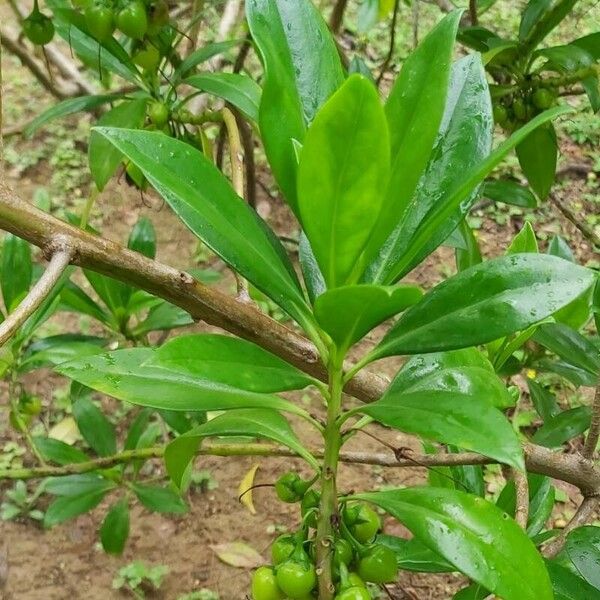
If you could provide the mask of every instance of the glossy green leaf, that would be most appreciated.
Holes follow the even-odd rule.
[[[237,338],[214,334],[180,336],[169,341],[158,349],[144,365],[160,367],[194,378],[210,380],[253,392],[271,393],[304,388],[315,383],[314,379],[300,371],[288,363],[251,342]]]
[[[111,142],[97,132],[91,131],[88,153],[89,167],[96,186],[101,191],[113,176],[123,157],[123,153],[116,148]],[[106,126],[124,128],[139,128],[143,125],[146,113],[147,99],[141,99],[124,101],[102,115],[97,122],[98,126]]]
[[[485,600],[489,597],[489,592],[484,588],[478,584],[472,584],[467,587],[462,589],[453,596],[452,600]]]
[[[451,572],[456,569],[445,560],[416,538],[406,539],[390,535],[381,534],[376,537],[376,543],[381,544],[393,550],[396,555],[399,568],[403,570],[418,572],[437,573]]]
[[[357,262],[371,235],[381,208],[389,174],[389,147],[387,126],[383,109],[376,89],[371,82],[359,75],[353,75],[327,102],[319,112],[307,133],[301,153],[298,174],[298,199],[301,221],[328,288],[338,287],[348,282],[356,282],[361,273]]]
[[[191,316],[184,310],[174,305],[167,302],[163,302],[151,308],[144,320],[136,325],[132,330],[133,335],[140,337],[154,331],[162,331],[169,330],[190,325],[194,322]]]
[[[108,491],[103,489],[76,496],[60,496],[49,505],[44,517],[44,527],[50,528],[89,511],[96,507],[102,500]]]
[[[520,527],[504,513],[484,499],[458,491],[440,488],[415,488],[358,494],[357,498],[376,504],[404,524],[419,540],[473,580],[505,600],[553,600],[551,584],[542,559],[535,547]]]
[[[450,79],[452,57],[461,11],[453,11],[442,20],[407,58],[386,102],[385,110],[389,128],[391,149],[391,168],[389,185],[375,231],[366,252],[366,260],[371,261],[375,256],[383,269],[389,261],[389,253],[402,252],[395,245],[404,243],[410,235],[415,213],[423,209],[415,207],[419,202],[410,204],[420,179],[428,164],[435,155],[442,156],[441,141],[450,125],[449,116],[453,115],[454,107],[450,108],[446,101]],[[366,279],[375,283],[391,283],[389,279],[370,274]],[[448,100],[450,105],[460,97],[460,91],[457,96]],[[461,87],[455,80],[452,84],[455,91]],[[444,238],[453,230],[452,226]],[[432,64],[436,65],[436,69],[431,69]],[[402,234],[398,231],[401,224]]]
[[[207,44],[196,50],[184,58],[184,59],[177,67],[171,79],[173,83],[177,82],[200,64],[219,54],[223,54],[241,43],[241,40],[226,40],[224,41]]]
[[[569,569],[554,561],[546,561],[546,567],[551,579],[554,592],[554,600],[600,600],[600,591],[575,574]]]
[[[80,96],[73,98],[69,98],[53,105],[38,115],[24,128],[23,133],[25,137],[32,137],[38,130],[49,122],[76,113],[93,109],[123,97],[121,94],[105,94],[103,95],[92,95]]]
[[[199,151],[182,142],[158,133],[141,131],[105,128],[97,128],[96,132],[109,140],[144,172],[149,181],[191,230],[225,261],[301,323],[311,319],[309,310],[305,302],[293,268],[278,239],[251,207],[236,195],[224,175]]]
[[[506,255],[525,253],[538,253],[539,250],[535,233],[529,221],[527,221],[519,233],[512,240],[506,251]]]
[[[454,169],[454,163],[447,163],[449,167],[443,167],[443,173],[449,169],[459,175],[454,186],[440,193],[443,201],[435,204],[435,208],[427,213],[410,239],[410,243],[404,252],[392,255],[393,259],[381,262],[375,261],[369,269],[367,275],[370,280],[386,283],[393,282],[420,262],[420,257],[426,256],[433,243],[431,239],[435,239],[438,245],[444,241],[463,217],[459,210],[465,201],[510,151],[539,126],[560,115],[571,111],[570,107],[560,106],[540,114],[514,133],[494,150],[487,158],[466,162],[463,170]],[[469,123],[475,121],[468,112],[465,116]],[[450,218],[452,226],[444,229]],[[441,231],[443,234],[437,242],[437,236]],[[388,248],[388,241],[385,242],[384,251]],[[452,137],[447,141],[452,146]],[[380,273],[375,280],[375,273]],[[383,270],[382,264],[387,265]],[[383,277],[382,272],[388,273]]]
[[[527,44],[527,47],[531,49],[536,47],[571,11],[577,0],[564,0],[560,2],[554,2],[551,0],[530,0],[523,14],[519,31],[519,39]]]
[[[149,258],[155,258],[156,254],[156,245],[157,241],[156,236],[156,232],[151,220],[146,217],[140,217],[132,229],[128,241],[128,248],[140,253]]]
[[[560,409],[554,395],[547,389],[538,382],[536,380],[528,378],[527,382],[532,402],[537,412],[544,422],[551,419],[559,413]]]
[[[528,135],[515,149],[522,169],[532,189],[541,200],[546,199],[549,194],[555,178],[558,150],[557,140],[555,131],[551,123],[538,128]]]
[[[498,408],[507,408],[513,406],[514,402],[502,380],[497,377],[491,364],[480,351],[475,348],[463,349],[440,353],[433,353],[411,357],[403,366],[391,383],[386,393],[409,393],[417,391],[451,391],[481,399],[486,399],[489,404]]]
[[[303,231],[300,235],[298,254],[303,277],[310,300],[313,304],[316,298],[326,291],[326,285],[318,264],[310,246],[310,243]]]
[[[404,313],[371,354],[371,360],[397,354],[415,354],[467,347],[489,342],[524,329],[549,316],[581,294],[593,284],[594,276],[591,271],[555,257],[539,254],[519,254],[490,260],[459,273],[435,287],[417,304]]]
[[[535,208],[537,205],[537,200],[535,196],[528,187],[523,186],[511,180],[488,180],[483,184],[482,196],[490,199],[496,202],[500,202],[524,208]]]
[[[290,448],[318,470],[318,464],[316,460],[304,447],[290,426],[287,420],[275,410],[263,409],[241,409],[225,413],[193,429],[176,439],[167,446],[165,453],[165,460],[167,471],[177,486],[181,485],[182,479],[189,464],[196,452],[202,440],[207,437],[253,437],[271,440]]]
[[[560,257],[571,262],[576,262],[572,251],[566,240],[562,236],[558,235],[554,235],[550,240],[548,247],[548,254]]]
[[[306,128],[320,107],[343,82],[344,75],[336,45],[323,18],[310,0],[298,0],[294,2],[283,0],[255,0],[246,4],[246,14],[251,34],[261,56],[265,72],[262,97],[259,114],[259,125],[267,157],[276,179],[292,209],[297,215],[296,186],[297,161],[292,140],[303,141]]]
[[[407,131],[400,122],[404,111],[390,103],[394,97],[390,97],[386,106],[392,142],[392,173],[385,206],[380,218],[379,227],[367,251],[367,258],[375,257],[367,272],[366,280],[378,283],[391,283],[400,277],[396,265],[431,214],[446,204],[453,192],[463,181],[464,173],[486,157],[491,147],[493,120],[484,69],[478,56],[465,57],[454,64],[451,70],[446,65],[451,55],[455,31],[454,14],[446,18],[431,35],[436,31],[439,56],[420,59],[440,63],[434,77],[428,68],[418,76],[418,84],[424,86],[421,91],[427,96],[423,99],[413,98],[412,93],[420,91],[411,80],[403,83],[409,88],[401,100],[407,110],[412,112],[413,123]],[[431,230],[427,240],[411,260],[416,264],[443,242],[458,225],[477,196],[477,182],[467,189],[444,221]],[[403,132],[401,147],[394,151],[396,128]],[[405,66],[396,85],[400,85]]]
[[[586,370],[581,369],[565,361],[561,360],[539,359],[531,365],[538,370],[551,372],[565,378],[576,386],[587,386],[592,387],[596,385],[597,381],[597,377]]]
[[[101,456],[108,456],[116,453],[116,434],[114,426],[112,424],[88,397],[80,397],[73,404],[72,408],[73,414],[80,432],[87,443]],[[96,355],[88,359],[93,360],[98,358]],[[84,358],[79,360],[89,360]]]
[[[521,19],[519,31],[519,39],[524,40],[530,35],[533,28],[549,9],[552,4],[552,0],[529,0],[526,7],[521,16]]]
[[[37,436],[32,439],[37,449],[46,460],[60,465],[64,465],[85,462],[91,459],[80,450],[61,441],[51,438]]]
[[[584,49],[587,52],[596,60],[600,60],[600,32],[595,32],[588,35],[577,39],[570,43]]]
[[[458,272],[463,271],[473,266],[482,262],[482,256],[478,241],[473,231],[466,221],[462,220],[457,229],[462,241],[464,248],[457,247],[455,250],[455,258]]]
[[[566,325],[559,323],[545,323],[538,327],[532,339],[560,357],[565,361],[596,376],[600,373],[600,350],[588,338]]]
[[[31,247],[28,242],[10,233],[6,233],[3,238],[2,243],[2,260],[0,274],[0,284],[5,308],[10,313],[20,302],[24,298],[28,291],[32,282],[33,272],[31,253]]]
[[[410,306],[415,304],[423,296],[419,287],[407,285],[401,285],[394,287],[388,287],[364,284],[337,288],[328,291],[318,297],[315,303],[314,311],[316,319],[321,328],[330,336],[342,354],[351,346],[362,339],[369,331],[389,318],[398,314]]]
[[[148,348],[133,348],[120,350],[63,364],[56,368],[58,372],[93,389],[127,402],[158,409],[186,411],[202,411],[225,410],[240,408],[270,408],[293,412],[297,412],[295,405],[275,396],[247,391],[206,379],[187,376],[175,371],[143,364],[152,358],[155,351]]]
[[[137,448],[139,442],[149,423],[150,417],[153,412],[149,409],[142,409],[137,415],[129,427],[124,444],[124,449],[129,450]]]
[[[60,293],[60,309],[73,311],[90,316],[104,324],[109,325],[111,317],[89,296],[78,286],[71,281],[67,281]]]
[[[102,345],[107,341],[101,339],[92,341],[63,341],[33,353],[20,363],[19,372],[25,372],[46,366],[54,366],[73,359],[97,354],[103,351]]]
[[[109,510],[104,519],[100,528],[100,538],[104,551],[109,554],[118,555],[122,555],[129,533],[130,526],[129,513],[129,506],[126,498],[120,498]]]
[[[213,73],[204,73],[185,78],[184,83],[196,89],[216,96],[226,101],[238,109],[253,122],[258,122],[261,90],[257,83],[246,75],[238,73],[217,72]]]
[[[153,486],[137,484],[133,484],[132,488],[141,504],[151,511],[161,513],[182,514],[188,512],[188,507],[178,493],[168,488],[157,486]]]
[[[465,449],[474,451],[520,469],[524,469],[522,450],[518,439],[506,417],[483,396],[466,394],[458,391],[434,388],[403,392],[387,391],[381,399],[360,408],[360,412],[371,417],[379,422],[404,432],[419,435],[426,439],[455,445]],[[459,372],[465,380],[469,379],[465,368]]]
[[[543,426],[538,430],[533,437],[533,441],[537,444],[552,448],[558,447],[569,440],[581,434],[589,428],[591,417],[591,409],[587,406],[582,406],[561,412],[552,418],[545,421]]]
[[[565,550],[567,555],[582,578],[595,588],[600,591],[600,570],[597,568],[600,563],[600,527],[590,525],[576,528],[568,534],[565,546]]]
[[[552,70],[564,73],[578,70],[589,66],[593,64],[594,60],[593,56],[584,49],[577,45],[573,44],[563,45],[540,49],[536,54],[549,60],[542,68],[545,70]]]

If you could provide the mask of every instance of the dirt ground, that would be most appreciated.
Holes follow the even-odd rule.
[[[131,535],[124,556],[116,558],[105,555],[97,541],[97,529],[106,510],[106,502],[89,514],[46,532],[32,521],[0,522],[0,572],[7,571],[5,588],[0,588],[0,598],[7,600],[97,600],[125,598],[127,594],[113,590],[111,584],[118,568],[134,560],[142,560],[151,565],[166,564],[169,570],[160,591],[149,597],[172,600],[199,588],[208,588],[219,594],[221,600],[245,599],[251,571],[224,565],[210,548],[212,544],[239,541],[246,542],[267,559],[270,542],[281,532],[280,526],[294,527],[300,519],[296,507],[278,503],[271,488],[260,488],[253,493],[258,513],[253,516],[237,500],[239,481],[252,465],[260,463],[257,482],[268,483],[292,466],[301,468],[300,462],[292,459],[221,458],[205,457],[197,460],[197,468],[209,470],[218,484],[215,490],[193,493],[188,497],[190,510],[186,515],[173,517],[151,513],[137,505],[132,512]],[[198,243],[183,227],[161,200],[151,194],[143,198],[123,182],[114,182],[100,197],[90,221],[110,238],[123,242],[139,215],[147,215],[155,225],[158,235],[158,258],[174,266],[188,268]],[[340,476],[340,490],[413,485],[426,479],[424,469],[383,469],[369,466],[343,465]],[[412,600],[447,600],[465,582],[464,578],[452,575],[428,575],[403,572],[398,585],[389,587],[389,598]],[[486,256],[500,255],[523,223],[523,217],[505,208],[496,208],[494,213],[485,208],[473,214],[481,223],[477,233]],[[591,247],[573,226],[549,204],[537,213],[535,228],[539,236],[546,239],[558,232],[569,239],[579,259],[585,262],[594,258]],[[259,190],[258,210],[280,234],[293,237],[296,233],[289,213],[278,199],[266,194],[262,186]],[[409,277],[427,288],[451,272],[453,262],[452,251],[444,247],[430,257],[425,265]],[[49,181],[49,168],[46,164],[9,174],[9,181],[25,199],[30,199],[36,187]],[[584,198],[585,179],[574,177],[556,192],[575,210],[588,213],[596,208]],[[45,371],[33,375],[27,384],[43,398],[46,408],[52,403],[52,391],[65,382]],[[377,435],[394,444],[419,450],[418,441],[380,427]],[[561,164],[587,163],[587,159],[575,145],[563,140]],[[347,448],[383,452],[386,448],[363,434],[352,439]],[[573,511],[574,490],[564,487],[571,500],[557,509],[556,520]],[[0,419],[0,445],[12,438],[4,410]],[[388,521],[385,531],[398,535],[409,535],[399,524]],[[398,362],[388,361],[377,367],[390,376],[398,367]],[[309,395],[312,411],[322,410],[315,395]],[[225,276],[219,285],[228,291],[232,286],[231,277]],[[303,439],[311,439],[302,423],[295,423]],[[263,174],[260,179],[267,188],[272,182]],[[43,133],[30,143],[43,144]],[[506,216],[504,224],[498,225],[497,214]],[[207,330],[200,323],[189,330]],[[209,266],[221,269],[218,262],[211,260]],[[367,342],[372,343],[381,333],[381,329]],[[0,483],[0,495],[9,486]],[[62,324],[73,325],[68,316]],[[157,460],[155,470],[162,468]]]

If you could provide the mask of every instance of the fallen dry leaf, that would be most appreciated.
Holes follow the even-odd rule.
[[[242,542],[231,542],[214,545],[209,545],[210,548],[217,556],[224,563],[234,567],[252,569],[262,565],[266,562],[261,555],[254,549],[250,546]]]
[[[240,483],[238,489],[238,495],[240,498],[240,502],[248,509],[251,514],[255,515],[257,512],[253,503],[253,493],[251,488],[253,486],[256,473],[260,465],[256,464],[245,474]]]

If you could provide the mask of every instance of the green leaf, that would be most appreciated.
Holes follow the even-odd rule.
[[[577,39],[570,43],[583,49],[587,52],[596,60],[600,60],[600,32],[596,32]]]
[[[551,448],[555,448],[560,446],[567,441],[581,434],[589,428],[591,417],[591,409],[587,406],[582,406],[561,412],[552,418],[545,421],[543,426],[538,430],[533,437],[533,441],[537,444]]]
[[[600,572],[598,568],[600,561],[600,527],[591,525],[579,527],[573,530],[568,534],[565,546],[565,550],[567,555],[582,578],[595,588],[600,591]]]
[[[80,450],[69,445],[59,440],[40,436],[33,437],[34,444],[45,460],[61,465],[85,462],[91,459]]]
[[[148,348],[133,348],[119,350],[62,364],[56,370],[62,374],[91,388],[124,401],[157,409],[188,411],[205,411],[228,410],[238,408],[270,408],[293,412],[298,412],[295,405],[273,395],[261,394],[240,389],[204,378],[189,377],[178,372],[143,364],[151,359],[155,351]]]
[[[91,131],[88,153],[89,165],[92,176],[98,190],[102,191],[115,172],[123,157],[123,153],[113,146],[111,142],[95,131]],[[101,116],[97,122],[97,126],[107,126],[123,128],[138,128],[143,125],[145,117],[147,100],[144,98],[122,102]]]
[[[110,322],[110,316],[91,298],[78,286],[71,281],[67,281],[60,293],[60,307],[64,310],[70,310],[90,316],[104,324],[108,325]]]
[[[106,340],[101,339],[97,342],[77,341],[64,341],[31,354],[24,360],[20,364],[19,371],[24,372],[30,371],[45,366],[54,366],[78,357],[91,356],[99,353],[103,351],[102,344],[106,343]]]
[[[423,296],[419,287],[407,285],[401,285],[394,287],[387,287],[366,284],[362,285],[346,286],[327,291],[316,299],[314,310],[315,318],[320,326],[333,340],[341,354],[345,353],[348,348],[363,338],[369,331],[389,318],[401,312],[418,301]]]
[[[391,383],[386,393],[406,393],[418,391],[450,391],[468,395],[477,398],[484,398],[493,406],[497,408],[508,408],[514,406],[514,402],[502,380],[496,376],[493,367],[487,358],[476,348],[463,349],[440,353],[433,353],[411,357],[403,366]]]
[[[176,83],[198,65],[219,54],[224,53],[240,44],[242,40],[226,40],[224,41],[211,43],[203,46],[190,54],[178,65],[171,79],[172,83]]]
[[[322,17],[310,0],[299,0],[292,2],[281,0],[258,0],[246,3],[246,12],[249,28],[262,60],[265,72],[259,116],[259,125],[267,157],[276,179],[293,211],[298,214],[296,195],[296,182],[297,162],[292,140],[303,141],[306,128],[320,107],[343,82],[344,75],[336,45]]]
[[[453,566],[429,548],[416,538],[406,539],[390,535],[381,534],[376,537],[376,543],[381,544],[393,550],[396,555],[399,568],[403,570],[418,572],[437,573],[451,572],[455,570]]]
[[[414,391],[398,392],[390,390],[380,399],[356,410],[371,417],[379,422],[404,432],[415,434],[427,439],[455,445],[493,458],[522,470],[524,465],[520,443],[511,425],[501,412],[491,404],[485,396],[478,396],[450,390],[432,388]],[[469,380],[468,372],[464,369],[460,372],[464,380]]]
[[[550,240],[548,247],[548,254],[560,257],[571,262],[576,262],[572,251],[565,239],[559,235],[554,235]]]
[[[103,548],[108,554],[118,555],[122,554],[128,537],[130,528],[129,509],[128,503],[126,498],[121,498],[110,508],[103,521],[100,530],[100,537]]]
[[[554,70],[563,73],[574,71],[590,66],[594,63],[594,58],[584,49],[574,44],[569,44],[540,49],[536,53],[537,56],[542,56],[548,59],[548,62],[542,66],[542,70]]]
[[[176,306],[165,301],[155,306],[150,309],[147,316],[142,322],[137,324],[131,331],[134,336],[140,337],[154,331],[169,330],[190,325],[194,322],[190,315],[184,310]]]
[[[300,371],[288,363],[251,342],[237,338],[214,334],[201,334],[180,336],[169,341],[158,349],[144,365],[164,368],[191,378],[210,380],[252,392],[269,393],[300,389],[315,383],[314,379]]]
[[[457,143],[456,119],[461,119],[462,103],[468,99],[472,108],[479,103],[479,98],[485,99],[485,104],[489,106],[489,96],[472,93],[461,97],[463,85],[472,85],[471,63],[476,63],[476,77],[484,76],[479,59],[468,59],[454,70],[448,103],[446,101],[449,87],[453,50],[458,26],[462,11],[456,10],[445,17],[407,58],[387,100],[385,110],[389,128],[392,161],[389,185],[375,232],[366,253],[368,261],[382,251],[377,261],[380,269],[385,268],[390,260],[389,254],[401,252],[396,246],[403,243],[400,238],[405,235],[407,225],[411,234],[416,211],[421,218],[431,205],[428,195],[432,182],[441,175],[440,167],[447,174],[445,154],[456,146],[463,145]],[[441,162],[431,168],[429,183],[425,183],[421,200],[427,202],[424,208],[411,203],[418,183],[430,160],[435,161],[436,156]],[[392,278],[369,275],[367,280],[376,283],[390,283]],[[478,130],[482,121],[472,119],[459,127],[465,127],[473,123]],[[452,154],[452,162],[464,155],[464,149]],[[381,247],[391,233],[393,238]],[[470,131],[464,135],[468,138],[474,133]],[[476,145],[477,141],[470,141],[470,145]],[[458,222],[443,237],[449,234]],[[452,144],[448,143],[452,136]]]
[[[79,496],[89,494],[95,492],[106,491],[116,488],[117,484],[102,477],[94,473],[79,474],[56,477],[52,477],[46,480],[44,490],[48,493],[59,496]]]
[[[559,2],[554,2],[551,0],[530,0],[523,14],[519,31],[519,40],[527,43],[528,48],[533,49],[570,13],[577,0],[566,0]]]
[[[473,346],[489,342],[524,329],[549,316],[584,292],[594,282],[594,274],[589,270],[555,257],[539,254],[520,254],[494,259],[467,269],[438,285],[417,304],[404,313],[371,354],[371,360],[391,355],[424,353]]]
[[[203,154],[186,143],[159,133],[108,128],[94,130],[109,140],[142,170],[150,182],[190,229],[205,243],[233,268],[281,306],[289,314],[301,323],[312,320],[309,309],[305,302],[293,268],[278,239],[250,206],[235,194],[226,178]]]
[[[546,199],[550,192],[555,176],[558,152],[557,138],[554,128],[550,123],[534,130],[521,142],[516,147],[516,152],[522,169],[530,185],[540,200]]]
[[[565,567],[554,561],[546,561],[546,567],[551,579],[554,592],[554,600],[600,600],[600,591],[592,586]]]
[[[519,233],[512,240],[506,251],[506,255],[525,253],[538,253],[539,250],[535,233],[529,221],[527,221]]]
[[[549,9],[552,4],[552,0],[529,0],[527,5],[521,16],[521,19],[519,31],[519,38],[521,41],[525,39],[530,35],[533,28]]]
[[[176,439],[167,446],[165,453],[165,460],[167,471],[177,486],[181,485],[182,479],[189,464],[196,452],[203,438],[216,436],[223,437],[233,436],[254,437],[267,439],[277,442],[290,448],[318,470],[318,464],[316,460],[304,447],[293,431],[286,419],[275,410],[263,409],[241,409],[225,413],[193,429]]]
[[[540,359],[534,362],[532,366],[537,369],[555,373],[571,382],[576,386],[587,386],[592,387],[597,384],[597,377],[586,370],[581,369],[565,361],[561,360]]]
[[[58,498],[51,503],[46,511],[44,518],[44,525],[47,529],[53,527],[65,521],[87,512],[96,507],[102,501],[108,490],[102,489],[92,492],[76,496],[62,496]]]
[[[575,330],[566,325],[559,323],[546,323],[539,326],[534,334],[532,339],[560,357],[568,363],[588,372],[596,377],[600,372],[600,350],[587,338]]]
[[[88,397],[82,396],[75,401],[72,406],[73,414],[81,434],[90,447],[94,450],[101,456],[108,456],[116,453],[116,434],[114,426],[110,422]],[[89,360],[98,360],[98,356],[92,356]]]
[[[133,484],[132,488],[140,502],[148,509],[154,512],[163,513],[182,514],[188,512],[188,507],[180,496],[171,489],[157,486],[153,486]]]
[[[531,132],[544,123],[560,115],[572,111],[568,106],[560,106],[541,113],[521,128],[515,132],[485,159],[465,163],[465,167],[460,173],[455,186],[443,193],[443,203],[435,203],[435,208],[429,211],[411,238],[410,244],[404,253],[395,255],[391,266],[386,268],[386,277],[378,282],[387,283],[395,281],[419,262],[419,257],[425,256],[437,231],[445,233],[438,242],[442,244],[462,217],[455,221],[453,215],[457,217],[457,211],[475,189],[504,158],[506,154],[522,141]],[[452,218],[452,227],[444,231],[445,224]],[[444,167],[444,173],[447,168],[456,170],[453,164],[449,163],[449,167]],[[368,276],[374,280],[371,272],[373,265],[369,269]],[[452,137],[447,142],[452,145]],[[388,242],[383,246],[387,248]],[[469,115],[469,121],[473,121]]]
[[[338,287],[348,282],[356,282],[361,273],[361,265],[357,261],[370,238],[382,205],[389,172],[389,147],[387,126],[383,109],[376,89],[371,82],[359,75],[352,75],[320,110],[306,135],[301,153],[298,171],[298,202],[302,224],[328,287]]]
[[[137,448],[138,444],[148,425],[152,411],[149,409],[142,409],[135,418],[129,427],[124,445],[124,450],[129,450]]]
[[[200,91],[212,94],[223,99],[237,108],[253,122],[258,122],[261,89],[256,82],[246,75],[236,73],[217,72],[213,73],[203,73],[189,77],[182,82]]]
[[[456,229],[457,235],[460,236],[461,242],[464,247],[455,247],[455,258],[458,272],[463,271],[473,266],[482,262],[482,256],[478,241],[472,229],[464,219]]]
[[[488,598],[489,594],[488,590],[487,590],[478,584],[472,584],[467,587],[462,589],[453,596],[452,600],[485,600]]]
[[[140,217],[132,229],[128,241],[128,248],[140,253],[146,257],[154,259],[156,255],[156,232],[151,220],[146,217]]]
[[[27,293],[32,282],[33,272],[31,253],[31,247],[27,241],[7,232],[4,236],[2,246],[2,261],[0,275],[0,285],[2,292],[5,308],[9,313],[14,310]]]
[[[49,122],[78,112],[90,110],[123,97],[121,94],[105,94],[103,95],[93,95],[79,96],[75,98],[69,98],[51,106],[51,107],[41,113],[28,124],[23,131],[24,136],[28,138],[32,137],[34,133]]]
[[[523,186],[513,181],[507,180],[488,180],[483,184],[482,196],[490,199],[496,202],[500,202],[524,208],[537,208],[537,200],[535,196],[528,187]]]
[[[528,377],[527,382],[532,402],[537,412],[544,422],[551,419],[561,411],[554,395],[537,381]]]
[[[416,488],[357,494],[357,498],[376,504],[400,521],[423,543],[473,580],[505,600],[553,600],[551,584],[542,559],[535,547],[520,527],[492,504],[481,498],[458,491],[440,488]]]

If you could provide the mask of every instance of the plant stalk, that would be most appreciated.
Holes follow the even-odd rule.
[[[338,509],[336,480],[339,455],[342,439],[339,425],[337,420],[341,410],[342,390],[342,371],[341,362],[336,361],[333,355],[329,370],[329,397],[326,428],[324,436],[325,442],[321,478],[321,496],[316,538],[317,552],[318,596],[321,600],[332,600],[335,591],[332,578],[332,551],[334,539],[334,524],[337,519]]]

